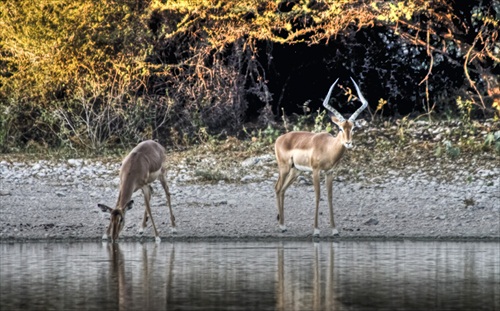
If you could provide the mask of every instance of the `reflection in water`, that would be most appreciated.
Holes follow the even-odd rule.
[[[449,309],[476,310],[500,310],[500,245],[496,243],[406,242],[348,242],[330,243],[282,242],[264,243],[260,242],[202,243],[175,242],[158,244],[122,243],[76,243],[70,244],[56,243],[0,244],[0,310],[191,310],[381,310]]]
[[[108,279],[108,288],[111,292],[116,290],[116,294],[118,302],[118,310],[125,310],[127,306],[130,302],[131,294],[130,286],[130,282],[125,279],[124,257],[117,243],[110,243],[107,247],[108,252],[110,260],[110,276]]]
[[[158,245],[137,244],[133,251],[137,253],[136,259],[126,261],[118,243],[104,243],[107,248],[110,266],[109,267],[109,277],[106,281],[106,288],[110,294],[110,297],[117,297],[109,300],[114,309],[121,310],[154,310],[161,306],[167,306],[168,290],[172,287],[171,278],[173,266],[172,264],[175,253],[172,245],[166,245],[166,248],[172,248],[170,255],[170,260],[166,264],[167,268],[166,276],[161,270],[162,268],[156,266],[156,261]],[[161,286],[164,282],[167,285],[164,292]],[[151,249],[148,257],[148,246]]]
[[[303,268],[307,268],[308,265],[302,265],[304,267],[295,267],[293,262],[285,259],[285,248],[282,244],[277,250],[277,261],[276,294],[277,298],[275,310],[317,310],[334,309],[335,302],[334,279],[334,266],[333,257],[334,247],[330,244],[328,256],[323,263],[321,259],[320,243],[314,243],[312,254],[310,269],[310,273],[304,274]],[[301,265],[298,261],[297,264]]]

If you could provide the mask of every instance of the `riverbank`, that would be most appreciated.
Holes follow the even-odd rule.
[[[440,180],[425,173],[405,174],[390,170],[386,176],[347,178],[339,175],[334,183],[334,213],[341,238],[422,239],[500,239],[499,184],[500,168],[488,169],[477,169],[476,174],[455,170],[452,174],[464,177],[449,181]],[[215,183],[196,183],[197,177],[195,172],[185,170],[182,164],[168,175],[174,213],[177,220],[177,233],[171,236],[168,210],[165,203],[165,196],[159,184],[155,182],[152,203],[154,218],[164,239],[311,239],[314,213],[314,192],[308,175],[302,178],[287,190],[285,204],[285,220],[289,231],[282,233],[278,230],[273,186],[277,176],[265,177],[276,164],[268,154],[248,159],[246,163],[255,162],[252,174],[243,174],[237,184],[222,180]],[[114,206],[118,190],[118,164],[96,161],[71,159],[66,161],[29,163],[1,161],[0,165],[2,181],[0,192],[0,241],[99,239],[108,223],[95,204],[102,203]],[[136,239],[138,226],[143,214],[143,200],[141,192],[134,193],[135,206],[128,214],[125,228],[121,235],[122,239]],[[326,191],[322,183],[322,198],[320,206],[320,226],[322,239],[330,236],[328,208],[326,202]],[[150,226],[144,233],[144,239],[153,239],[153,232]]]
[[[319,225],[322,239],[407,239],[500,240],[500,178],[499,155],[494,152],[463,153],[454,157],[438,154],[439,141],[432,144],[433,137],[423,143],[421,140],[394,148],[383,148],[388,139],[366,128],[358,137],[357,147],[347,153],[339,167],[334,182],[334,213],[340,237],[331,238],[325,185],[322,178]],[[285,201],[285,222],[289,231],[282,234],[277,225],[274,186],[277,177],[276,164],[271,146],[251,151],[238,140],[229,140],[217,146],[204,145],[184,151],[169,151],[167,157],[168,181],[172,196],[172,204],[177,224],[177,234],[171,234],[168,211],[164,194],[159,182],[153,183],[152,212],[163,240],[312,240],[314,212],[314,192],[310,176],[305,174],[287,190]],[[62,241],[99,240],[109,222],[95,205],[100,202],[114,207],[118,192],[118,174],[120,158],[66,159],[43,159],[22,155],[0,155],[0,242],[53,240]],[[121,239],[152,241],[154,235],[150,223],[142,238],[137,232],[144,211],[141,191],[134,193],[134,208],[128,213]]]

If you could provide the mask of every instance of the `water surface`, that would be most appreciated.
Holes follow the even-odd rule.
[[[34,243],[0,244],[0,310],[269,310],[500,310],[500,244],[488,242],[365,242],[343,241],[314,243],[304,242],[163,242],[159,245],[151,243]]]

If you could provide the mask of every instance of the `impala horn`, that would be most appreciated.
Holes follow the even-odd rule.
[[[357,84],[353,78],[351,77],[350,77],[355,86],[358,96],[359,100],[362,102],[362,106],[355,111],[351,116],[349,119],[349,121],[354,122],[355,120],[362,111],[368,106],[368,102],[367,101],[363,96]]]
[[[339,78],[337,78],[333,84],[331,86],[326,97],[323,102],[323,106],[332,113],[338,118],[340,122],[344,122],[345,120],[343,116],[336,110],[331,106],[329,104],[330,99],[332,91],[337,82],[338,82]]]

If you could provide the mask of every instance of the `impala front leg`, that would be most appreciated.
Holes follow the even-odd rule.
[[[332,192],[333,178],[333,173],[328,173],[326,176],[326,181],[327,193],[330,216],[330,223],[332,231],[332,235],[334,236],[338,236],[339,234],[338,230],[336,228],[334,219],[333,206],[332,200],[333,198]]]
[[[298,170],[297,170],[293,168],[288,171],[288,173],[285,178],[281,188],[279,200],[280,200],[279,215],[280,227],[283,233],[287,230],[285,225],[284,222],[284,198],[286,189],[295,181],[299,174]]]
[[[145,229],[147,225],[148,215],[147,211],[145,208],[144,213],[143,219],[140,225],[139,232],[139,234],[143,234],[144,230]]]
[[[144,195],[145,204],[147,213],[151,219],[152,224],[155,234],[155,240],[157,243],[161,242],[161,238],[160,238],[151,213],[150,202],[151,194],[151,190],[149,185],[142,187],[142,191]]]
[[[282,232],[286,232],[286,227],[284,224],[284,204],[285,184],[287,178],[290,172],[290,170],[282,169],[280,169],[278,179],[275,185],[275,189],[277,209],[278,212],[277,217],[278,222],[280,229]]]
[[[314,230],[313,234],[315,237],[319,237],[320,233],[320,231],[318,227],[318,215],[319,211],[320,191],[320,170],[318,169],[314,169],[312,174],[313,178],[313,182],[315,194],[315,203],[316,201],[315,209]]]
[[[143,220],[141,224],[140,223],[139,234],[143,235],[144,230],[147,226],[148,216],[148,212],[146,208],[144,211]],[[149,190],[150,196],[153,191],[151,186],[149,186]],[[144,192],[144,190],[143,189],[143,194],[146,195]]]
[[[102,239],[103,240],[108,240],[108,238],[110,235],[112,225],[111,221],[107,228],[106,232],[103,234]]]
[[[103,213],[107,213],[111,214],[111,213],[113,209],[103,204],[97,204],[97,206]],[[110,222],[105,232],[102,237],[102,240],[107,240],[110,235],[113,224],[111,221]]]

